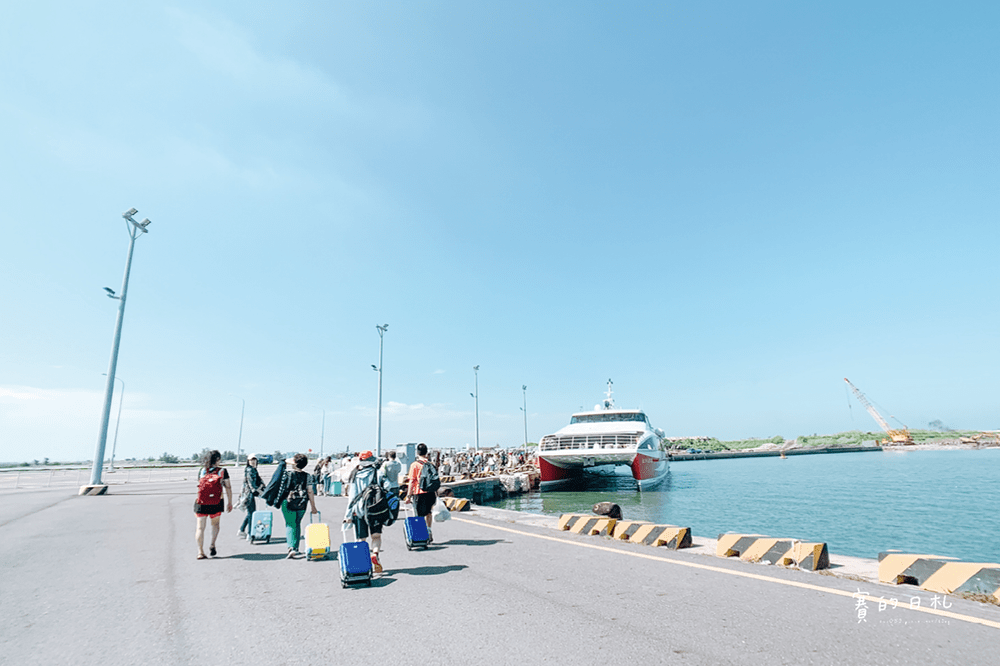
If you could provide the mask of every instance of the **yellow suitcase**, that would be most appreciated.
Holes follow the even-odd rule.
[[[306,526],[305,533],[305,545],[307,560],[314,560],[325,559],[329,556],[331,546],[329,529],[329,525],[319,522],[313,522],[313,516],[315,515],[317,521],[320,519],[320,514],[310,514],[310,524]]]

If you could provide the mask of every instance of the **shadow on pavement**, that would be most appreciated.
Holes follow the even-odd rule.
[[[383,573],[384,576],[388,576],[400,574],[404,574],[420,576],[437,575],[463,570],[469,567],[465,565],[449,565],[447,566],[430,566],[418,567],[407,569],[386,569]]]
[[[240,553],[226,556],[222,556],[209,559],[240,559],[250,561],[269,561],[286,559],[287,552],[285,553]]]
[[[485,539],[481,540],[459,539],[453,539],[442,543],[440,545],[474,546],[480,546],[495,545],[499,543],[503,543],[504,539]]]

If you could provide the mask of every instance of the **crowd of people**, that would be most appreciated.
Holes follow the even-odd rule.
[[[437,501],[437,494],[422,489],[420,481],[425,465],[433,465],[429,459],[427,445],[420,443],[416,449],[416,459],[402,476],[402,465],[393,450],[384,458],[376,458],[370,450],[335,462],[330,456],[317,461],[311,473],[307,471],[308,459],[305,454],[296,454],[292,459],[280,460],[267,485],[259,475],[257,456],[249,456],[244,473],[243,487],[237,506],[247,512],[237,534],[244,538],[251,527],[251,519],[257,508],[257,498],[280,510],[285,523],[287,558],[295,559],[301,556],[302,522],[307,510],[317,515],[316,495],[333,495],[334,482],[342,483],[348,500],[342,522],[345,530],[353,530],[356,540],[370,540],[372,567],[376,573],[383,571],[379,556],[382,550],[381,535],[384,527],[396,518],[371,514],[365,501],[360,500],[370,486],[376,486],[387,496],[404,499],[412,508],[416,516],[424,519],[428,529],[428,543],[432,542],[432,511]],[[197,558],[216,557],[221,514],[234,509],[232,488],[228,470],[221,466],[221,453],[215,449],[206,453],[198,478],[198,489],[195,503]],[[204,550],[205,532],[210,523],[211,535],[208,554]]]
[[[529,452],[519,448],[505,449],[437,453],[435,457],[437,465],[442,475],[459,477],[467,474],[488,473],[502,474],[516,471],[526,467],[537,465],[537,454],[534,450]]]

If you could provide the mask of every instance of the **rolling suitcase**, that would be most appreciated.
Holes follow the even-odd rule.
[[[429,544],[429,534],[425,519],[424,517],[419,517],[415,515],[415,509],[413,510],[414,516],[409,515],[412,508],[407,510],[406,517],[404,521],[404,530],[406,541],[407,549],[411,550],[414,548],[421,547],[426,550]]]
[[[313,560],[326,559],[330,552],[330,541],[329,526],[321,522],[313,522],[312,515],[317,515],[317,520],[321,520],[321,516],[310,513],[310,524],[306,526],[305,533],[305,539],[306,559]]]
[[[248,540],[252,543],[256,541],[264,541],[269,544],[271,538],[273,514],[269,511],[255,511],[252,515],[250,528],[248,536]]]
[[[353,523],[348,522],[343,524],[342,532],[343,542],[340,547],[339,554],[342,587],[346,588],[349,584],[365,583],[370,587],[372,583],[372,563],[369,547],[367,541],[347,541],[347,529],[353,529]]]

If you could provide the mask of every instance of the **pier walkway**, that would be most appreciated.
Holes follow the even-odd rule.
[[[556,531],[550,519],[488,509],[453,514],[453,520],[435,525],[435,542],[428,551],[406,551],[400,523],[385,530],[384,573],[371,588],[341,589],[337,561],[286,560],[280,512],[271,544],[250,544],[235,535],[243,513],[223,514],[217,559],[195,560],[193,483],[154,482],[112,488],[106,497],[79,497],[65,488],[0,491],[2,621],[0,639],[5,663],[25,664],[363,664],[506,664],[510,663],[595,664],[993,664],[1000,631],[1000,608],[950,596],[943,600],[920,590],[626,543]],[[322,497],[317,501],[336,541],[346,499]],[[920,597],[920,608],[911,609],[912,597]]]

